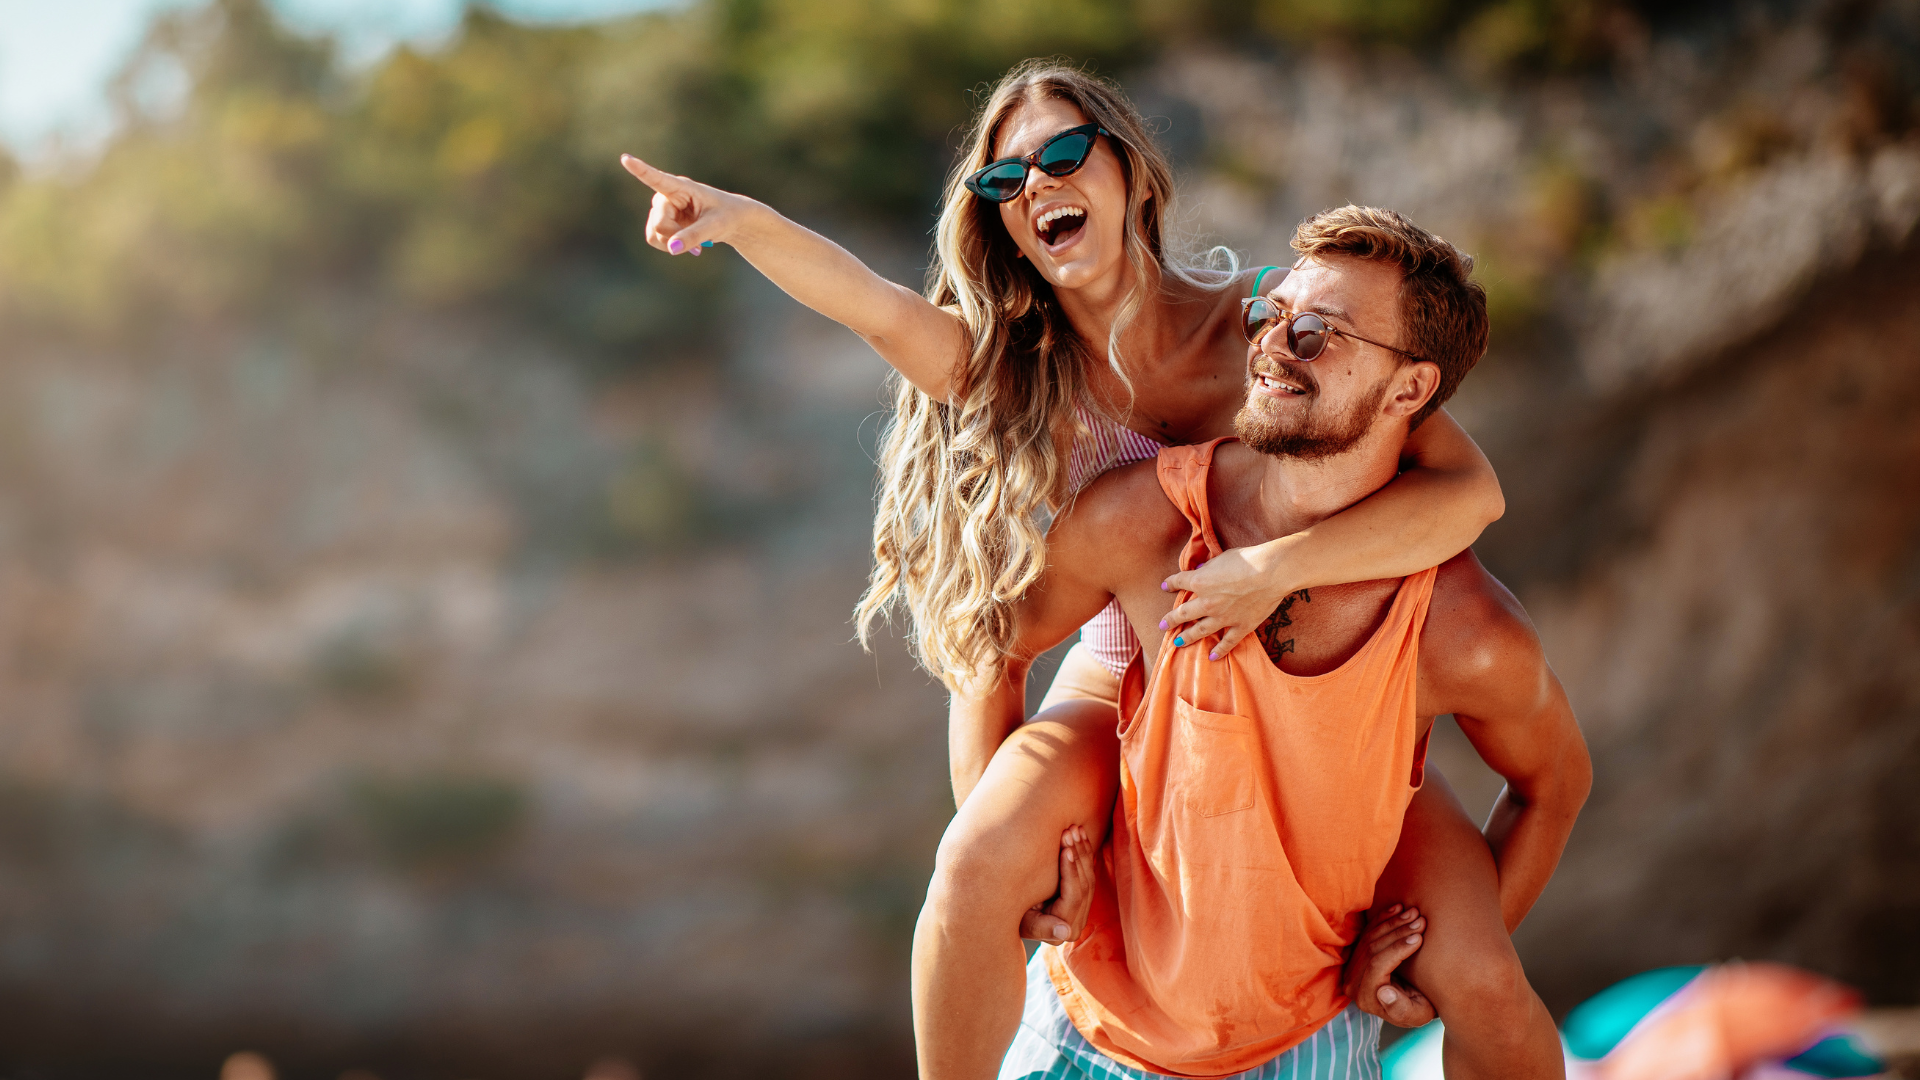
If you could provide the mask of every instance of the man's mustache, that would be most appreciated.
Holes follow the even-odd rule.
[[[1279,377],[1299,387],[1310,394],[1318,392],[1318,385],[1307,364],[1296,361],[1288,361],[1261,354],[1249,363],[1249,379],[1262,374]]]

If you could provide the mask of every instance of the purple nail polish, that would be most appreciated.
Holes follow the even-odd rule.
[[[1169,624],[1167,620],[1164,619],[1159,622],[1159,629],[1165,630],[1169,628]]]
[[[678,255],[684,250],[684,244],[677,238],[670,241],[668,247],[670,254]]]

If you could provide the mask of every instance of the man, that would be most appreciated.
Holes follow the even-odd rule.
[[[1087,929],[1068,947],[1043,949],[1030,966],[1025,1012],[1002,1078],[1267,1075],[1366,1076],[1377,1047],[1377,1014],[1425,1004],[1404,985],[1384,986],[1390,967],[1418,948],[1410,974],[1448,1020],[1451,1076],[1555,1076],[1560,1059],[1550,1020],[1523,979],[1507,938],[1549,879],[1588,787],[1590,763],[1570,709],[1517,602],[1468,552],[1420,575],[1295,593],[1260,631],[1215,663],[1201,649],[1164,649],[1160,622],[1177,600],[1160,582],[1228,548],[1256,544],[1313,526],[1392,480],[1409,430],[1449,396],[1485,348],[1484,293],[1467,281],[1471,260],[1391,211],[1347,207],[1308,219],[1295,236],[1302,263],[1249,311],[1256,332],[1247,402],[1235,424],[1241,440],[1173,449],[1097,480],[1053,526],[1047,576],[1021,603],[1017,654],[1031,656],[1061,640],[1116,597],[1147,648],[1126,681],[1120,708],[1120,790],[1103,859],[1067,864],[1062,898],[1077,877],[1094,883]],[[998,965],[1018,912],[996,909],[1053,891],[1053,868],[994,845],[993,807],[970,798],[948,834],[916,939],[916,1022],[925,1077],[987,1077],[1013,1033],[1019,995]],[[1422,942],[1425,920],[1389,909],[1361,946],[1352,985],[1343,989],[1342,970],[1422,782],[1426,740],[1434,715],[1453,713],[1485,759],[1509,781],[1481,842],[1466,848],[1408,830],[1415,852],[1394,862],[1411,880],[1386,883],[1422,907],[1435,930]],[[997,756],[991,769],[1030,770],[1008,787],[1047,785],[1044,735],[1022,754]],[[1023,709],[1018,681],[987,707]]]

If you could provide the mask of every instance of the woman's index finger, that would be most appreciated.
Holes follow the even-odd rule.
[[[620,159],[623,166],[629,173],[658,193],[672,195],[684,193],[687,185],[681,178],[666,173],[630,154],[623,154]]]

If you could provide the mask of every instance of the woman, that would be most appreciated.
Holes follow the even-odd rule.
[[[840,247],[748,198],[664,173],[628,156],[622,164],[656,191],[647,226],[648,243],[672,254],[699,253],[704,242],[727,243],[796,299],[853,329],[900,373],[895,416],[885,439],[873,579],[860,608],[862,634],[897,597],[909,607],[917,656],[954,691],[949,740],[956,802],[966,805],[993,755],[1012,751],[1008,729],[979,722],[982,701],[1021,688],[1030,658],[1006,656],[1013,604],[1045,567],[1045,520],[1101,469],[1228,433],[1243,396],[1247,350],[1237,300],[1257,290],[1268,271],[1213,270],[1182,262],[1167,233],[1174,194],[1171,172],[1133,108],[1113,85],[1057,64],[1033,61],[1012,71],[993,92],[946,194],[928,297],[881,279]],[[1195,594],[1169,616],[1180,647],[1206,642],[1222,656],[1298,588],[1411,574],[1462,551],[1503,508],[1496,479],[1473,443],[1443,411],[1414,434],[1404,474],[1372,497],[1309,531],[1223,556],[1166,584]],[[990,796],[1024,831],[1006,840],[1088,851],[1111,809],[1117,676],[1137,646],[1114,608],[1082,632],[1033,723],[1050,731],[1046,784]],[[1011,1037],[1019,1012],[985,1019],[982,1038],[928,1060],[929,1032],[917,1014],[925,1069],[972,1073]],[[1468,838],[1490,872],[1485,845],[1457,805],[1437,791],[1409,811],[1409,831]],[[1411,951],[1422,922],[1396,918],[1392,945]],[[1419,883],[1422,869],[1410,858],[1394,870]],[[1041,912],[1031,928],[1074,930]],[[1467,903],[1483,903],[1496,885],[1482,880]],[[929,996],[916,984],[917,1011]]]

